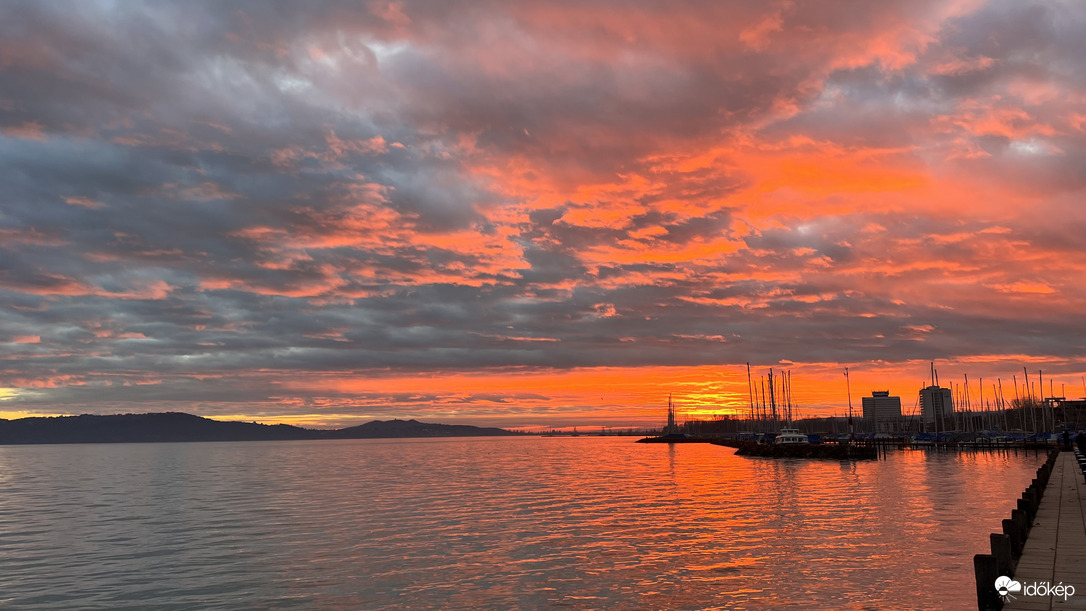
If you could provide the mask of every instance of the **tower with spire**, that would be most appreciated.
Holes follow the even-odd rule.
[[[664,432],[664,435],[677,435],[679,432],[675,419],[675,409],[672,400],[672,396],[669,392],[668,411],[668,419],[667,426]]]

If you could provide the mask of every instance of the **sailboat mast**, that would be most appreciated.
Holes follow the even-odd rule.
[[[1008,431],[1010,430],[1006,408],[1001,385],[1001,378],[997,378],[998,386],[998,391],[995,387],[993,391],[997,393],[997,404],[1003,416],[1004,431]]]
[[[669,435],[676,432],[675,413],[672,399],[672,395],[673,394],[669,393],[668,408],[668,418],[667,429],[665,434]]]
[[[752,422],[755,418],[755,407],[753,394],[753,390],[750,371],[750,366],[748,361],[746,364],[747,369],[748,385],[748,392],[750,403],[750,412]]]
[[[790,425],[794,422],[791,379],[791,372],[789,369],[786,374],[786,390],[785,392],[787,405],[788,419]]]
[[[773,369],[770,368],[768,376],[768,384],[770,391],[770,402],[772,417],[775,427],[778,419],[775,388],[773,376]]]
[[[962,413],[962,418],[965,422],[961,427],[966,431],[972,432],[973,428],[973,407],[969,400],[969,372],[965,376],[965,388],[963,396],[965,399],[965,413]],[[968,416],[968,420],[964,419]]]
[[[846,366],[844,374],[846,379],[846,387],[848,400],[849,416],[848,420],[850,433],[850,442],[854,441],[854,430],[853,411],[851,401],[850,385],[848,368]]]
[[[765,387],[765,381],[764,377],[760,377],[761,410],[762,419],[763,423],[763,427],[766,427],[766,423],[768,419],[766,406]]]
[[[979,377],[979,395],[980,409],[982,410],[981,421],[981,425],[982,429],[990,428],[990,414],[987,406],[984,402],[983,393],[983,377]]]
[[[1047,432],[1050,428],[1054,428],[1054,426],[1049,424],[1051,421],[1047,404],[1044,400],[1043,383],[1043,373],[1039,368],[1038,373],[1038,398],[1041,402],[1042,416],[1044,422],[1043,426]]]

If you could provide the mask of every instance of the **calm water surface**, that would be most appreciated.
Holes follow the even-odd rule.
[[[465,608],[756,609],[786,606],[797,608],[976,608],[971,556],[988,550],[988,532],[996,532],[1044,458],[1033,453],[891,452],[885,461],[858,463],[741,458],[728,448],[697,444],[671,446],[634,444],[631,438],[534,438],[21,446],[0,446],[0,608],[227,609],[302,608],[337,609]]]

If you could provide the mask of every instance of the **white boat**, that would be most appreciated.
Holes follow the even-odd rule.
[[[808,444],[809,440],[807,435],[802,433],[797,429],[792,429],[786,428],[781,430],[774,440],[774,444],[780,445],[791,444]]]

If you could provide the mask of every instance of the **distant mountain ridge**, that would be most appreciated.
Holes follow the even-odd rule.
[[[219,421],[179,412],[161,413],[43,417],[32,417],[13,420],[0,419],[0,444],[42,444],[213,441],[273,441],[288,440],[487,436],[506,436],[519,434],[499,428],[483,428],[467,425],[453,425],[422,423],[415,420],[374,421],[357,426],[333,430],[308,429],[284,424],[271,425],[233,421]]]
[[[494,427],[483,428],[467,425],[455,425],[424,423],[413,420],[400,420],[396,419],[388,421],[373,421],[357,426],[329,431],[329,436],[333,438],[385,438],[430,437],[483,436],[501,436],[516,435],[517,433]]]

